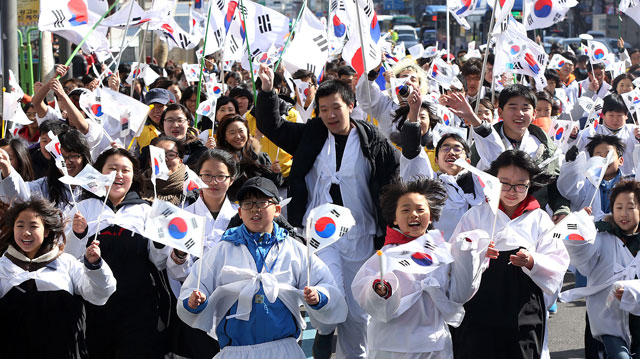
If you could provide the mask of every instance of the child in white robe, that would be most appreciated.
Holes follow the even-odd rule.
[[[441,240],[436,250],[444,256],[453,256],[456,262],[442,265],[429,273],[415,274],[394,270],[383,274],[383,281],[380,280],[380,263],[378,255],[371,257],[359,270],[352,285],[352,290],[358,303],[371,317],[368,328],[368,348],[369,358],[453,358],[452,338],[447,325],[458,326],[464,315],[462,304],[471,298],[480,284],[480,274],[490,260],[484,256],[489,251],[494,254],[487,233],[483,236],[476,237],[476,246],[468,246],[472,236],[466,237],[464,233],[451,245]],[[388,227],[383,252],[402,244],[409,243],[426,234],[433,221],[438,219],[447,194],[440,181],[422,178],[412,182],[399,182],[385,187],[381,200],[386,206],[383,211],[387,221],[394,224]],[[427,267],[436,264],[431,262]]]

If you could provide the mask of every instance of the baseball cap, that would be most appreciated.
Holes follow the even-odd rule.
[[[172,96],[171,92],[165,89],[159,88],[155,88],[148,91],[144,97],[144,101],[147,106],[153,103],[158,103],[162,104],[167,105],[171,102],[171,98]]]
[[[253,189],[260,191],[263,194],[279,203],[279,199],[278,190],[275,184],[270,180],[266,178],[262,177],[253,177],[246,181],[241,187],[238,192],[237,197],[239,201],[242,201],[247,192]]]

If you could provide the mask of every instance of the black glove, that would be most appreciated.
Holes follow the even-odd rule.
[[[575,160],[580,152],[578,148],[574,145],[566,152],[565,159],[566,162],[571,162]]]

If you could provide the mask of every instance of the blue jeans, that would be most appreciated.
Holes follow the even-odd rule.
[[[606,357],[608,359],[626,359],[637,358],[638,354],[637,352],[632,356],[628,347],[626,343],[622,338],[615,336],[607,335],[603,335],[601,338],[604,345]]]

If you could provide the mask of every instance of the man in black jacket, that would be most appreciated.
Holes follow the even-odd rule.
[[[349,208],[356,220],[356,226],[336,243],[318,252],[319,257],[328,265],[337,282],[342,284],[349,308],[347,321],[338,325],[338,358],[366,357],[366,314],[356,303],[351,292],[351,283],[356,273],[362,265],[383,243],[386,224],[382,218],[379,197],[380,189],[398,176],[399,162],[397,151],[377,128],[365,122],[349,119],[355,103],[355,95],[349,86],[339,81],[326,81],[316,90],[316,112],[321,117],[312,119],[303,124],[284,121],[279,114],[277,96],[273,90],[273,71],[262,64],[259,73],[262,83],[262,91],[258,96],[256,107],[257,128],[280,148],[293,155],[293,162],[289,178],[289,194],[292,200],[288,206],[289,220],[294,227],[303,227],[304,220],[311,209],[329,202]],[[319,333],[314,344],[314,357],[319,358],[329,358],[331,351],[331,335],[334,328],[317,328]]]

